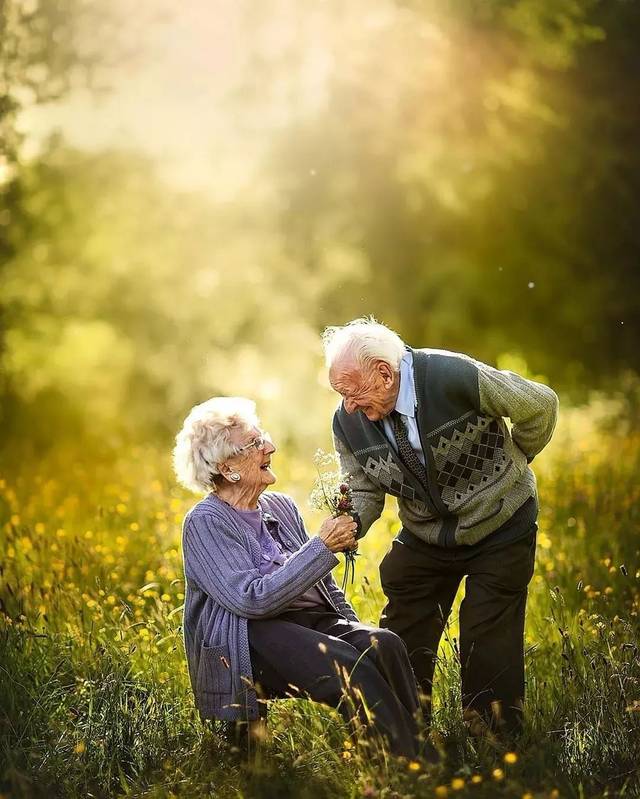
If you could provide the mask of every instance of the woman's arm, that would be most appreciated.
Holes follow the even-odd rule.
[[[332,602],[338,611],[350,621],[361,623],[352,607],[341,590],[337,585],[331,573],[325,578],[324,583],[329,593]]]
[[[339,612],[351,621],[359,623],[359,619],[343,593],[336,584],[333,576],[329,573],[324,580],[325,587],[327,588],[331,601]],[[309,540],[304,521],[297,507],[293,501],[290,501],[290,506],[296,518],[299,531],[302,540],[305,541]]]
[[[186,575],[196,583],[219,604],[236,615],[248,618],[258,618],[275,615],[284,610],[299,596],[330,572],[339,561],[318,535],[310,539],[286,561],[284,565],[271,574],[262,576],[254,564],[246,547],[224,526],[224,522],[213,514],[198,513],[190,515],[185,524],[183,540]]]

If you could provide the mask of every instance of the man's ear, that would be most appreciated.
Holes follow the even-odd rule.
[[[376,369],[381,376],[383,380],[385,388],[389,388],[393,385],[395,378],[395,373],[391,366],[387,362],[383,361],[378,361],[376,365]]]

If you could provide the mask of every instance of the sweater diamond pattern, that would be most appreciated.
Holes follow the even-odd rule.
[[[404,482],[404,476],[401,470],[394,461],[392,454],[389,451],[386,457],[382,454],[377,457],[369,456],[364,465],[365,472],[380,483],[391,493],[396,496],[402,496],[412,500],[415,496],[415,490]]]
[[[494,418],[478,415],[475,422],[468,421],[463,429],[454,429],[449,437],[441,435],[437,445],[431,447],[437,470],[437,481],[441,491],[443,501],[449,508],[458,507],[468,498],[487,486],[501,475],[507,467],[508,458],[504,450],[505,436],[502,427],[504,423]]]

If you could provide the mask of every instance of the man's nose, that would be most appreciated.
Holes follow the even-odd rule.
[[[269,438],[265,443],[264,452],[266,455],[270,455],[276,451],[276,447],[274,443]]]
[[[350,414],[354,412],[357,408],[357,406],[353,399],[345,399],[344,402],[345,409],[348,414]]]

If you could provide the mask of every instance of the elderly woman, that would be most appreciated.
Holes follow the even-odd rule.
[[[392,631],[362,626],[330,574],[338,562],[336,553],[355,546],[355,523],[350,516],[325,519],[316,536],[308,538],[299,510],[289,497],[275,492],[262,493],[276,481],[270,464],[275,447],[267,433],[260,429],[253,402],[242,398],[219,398],[199,404],[190,412],[175,442],[174,465],[178,480],[191,489],[208,493],[186,515],[183,530],[183,551],[187,586],[184,614],[185,645],[192,687],[201,717],[250,722],[264,715],[264,702],[258,702],[260,688],[269,696],[302,696],[336,707],[351,722],[353,708],[368,732],[384,738],[392,752],[412,757],[416,750],[414,715],[418,707],[415,681],[404,645]]]

